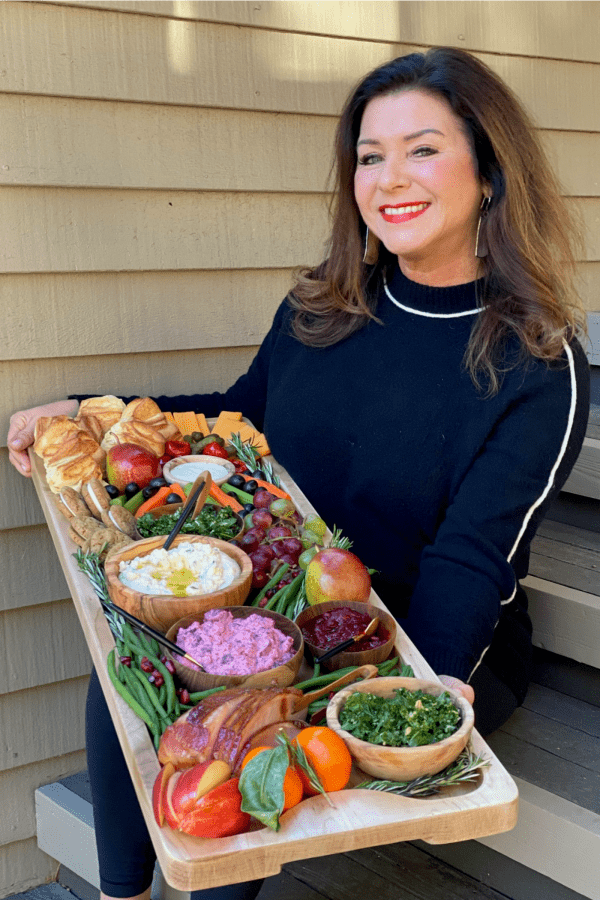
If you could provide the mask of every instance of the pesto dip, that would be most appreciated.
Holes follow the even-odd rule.
[[[454,733],[460,725],[461,715],[447,691],[436,697],[420,690],[412,691],[405,688],[398,688],[392,697],[385,697],[366,692],[355,691],[351,694],[340,712],[339,721],[342,728],[357,738],[372,744],[400,747],[415,747],[439,742]]]

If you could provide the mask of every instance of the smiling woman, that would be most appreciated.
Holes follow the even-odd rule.
[[[318,267],[303,270],[282,304],[247,373],[224,393],[155,398],[160,408],[176,413],[193,410],[212,417],[224,409],[241,410],[265,435],[272,452],[326,522],[351,537],[353,553],[372,571],[373,588],[436,672],[474,699],[476,727],[484,736],[500,726],[524,699],[530,674],[531,628],[522,580],[527,575],[530,543],[548,507],[565,482],[582,447],[589,410],[589,376],[586,358],[577,337],[582,312],[571,282],[573,231],[555,180],[521,105],[495,73],[469,54],[451,47],[396,58],[365,76],[346,101],[337,130],[333,226],[326,256]],[[91,680],[88,754],[103,877],[115,896],[132,896],[149,885],[153,862],[151,846],[97,681]],[[8,441],[12,464],[27,473],[26,450],[37,416],[74,413],[72,401],[14,414]],[[227,899],[256,896],[260,883],[225,892]],[[374,448],[386,467],[373,466]]]
[[[461,121],[453,112],[446,101],[420,91],[405,91],[401,93],[374,98],[366,106],[361,122],[355,183],[355,197],[362,219],[370,230],[398,260],[403,273],[416,282],[442,286],[465,283],[477,275],[475,243],[479,212],[484,196],[489,196],[491,189],[480,181],[475,157]]]

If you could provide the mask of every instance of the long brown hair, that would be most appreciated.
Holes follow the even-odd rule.
[[[354,197],[354,176],[357,163],[356,147],[364,108],[371,99],[405,90],[419,90],[445,99],[462,123],[477,163],[479,178],[493,190],[492,203],[482,222],[489,253],[483,262],[484,289],[480,301],[485,307],[474,326],[464,362],[476,384],[481,384],[480,375],[492,394],[497,390],[503,343],[510,332],[517,334],[523,353],[548,360],[561,356],[564,340],[585,331],[584,315],[573,284],[575,272],[574,248],[581,246],[580,234],[562,199],[561,191],[527,113],[503,81],[485,65],[463,50],[444,47],[400,57],[370,72],[351,93],[342,112],[336,133],[334,166],[335,188],[331,204],[332,226],[325,260],[317,268],[300,270],[289,301],[294,309],[293,330],[302,342],[313,347],[330,347],[364,326],[372,318],[385,269],[396,259],[381,244],[375,264],[363,262],[366,229]]]

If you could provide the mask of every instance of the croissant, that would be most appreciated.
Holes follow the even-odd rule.
[[[164,439],[167,440],[179,434],[179,430],[173,422],[169,422],[165,415],[151,398],[147,397],[145,398],[138,398],[128,403],[124,410],[120,420],[122,422],[134,420],[143,422],[160,432]]]
[[[124,401],[113,395],[106,395],[102,396],[90,398],[81,401],[75,421],[88,416],[94,416],[98,421],[102,430],[102,436],[120,419],[125,407]]]
[[[127,421],[119,421],[106,433],[100,447],[106,452],[117,443],[131,443],[141,446],[160,457],[164,454],[165,440],[159,431],[144,422],[133,420]]]

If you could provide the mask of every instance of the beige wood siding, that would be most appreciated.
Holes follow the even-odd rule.
[[[391,57],[428,45],[451,44],[472,50],[507,80],[531,111],[569,199],[589,227],[581,265],[581,292],[589,311],[600,310],[600,106],[600,4],[596,2],[326,2],[134,2],[9,2],[0,3],[0,115],[3,125],[0,165],[0,274],[3,298],[0,349],[0,479],[6,490],[0,509],[0,627],[6,636],[0,674],[0,807],[13,809],[18,796],[27,796],[13,824],[0,827],[0,898],[54,877],[54,865],[34,844],[33,789],[84,766],[83,709],[90,660],[31,484],[16,475],[8,463],[6,433],[11,412],[78,392],[153,395],[226,388],[246,369],[291,281],[293,267],[319,259],[327,229],[327,183],[336,118],[348,90],[361,74]]]

